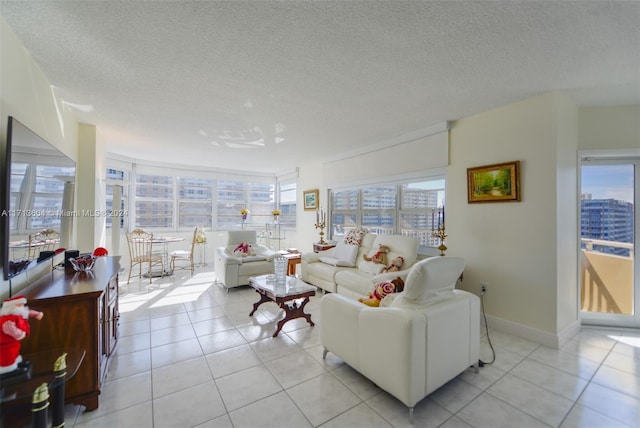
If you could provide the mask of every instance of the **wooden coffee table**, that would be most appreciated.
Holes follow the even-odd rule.
[[[274,275],[263,275],[250,278],[250,286],[254,288],[260,295],[260,300],[253,305],[253,309],[249,315],[251,317],[262,303],[269,302],[273,302],[279,305],[285,312],[285,317],[278,322],[276,330],[272,337],[277,336],[286,322],[298,318],[305,318],[311,326],[315,325],[311,319],[311,315],[304,312],[304,307],[309,301],[309,297],[314,296],[317,288],[289,275],[284,283],[276,283]],[[299,299],[304,299],[299,305],[297,301]]]

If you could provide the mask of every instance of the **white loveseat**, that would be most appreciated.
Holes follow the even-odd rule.
[[[464,268],[464,260],[452,257],[433,257],[416,263],[406,279],[404,292],[389,295],[382,300],[381,307],[370,307],[353,299],[337,294],[326,294],[321,301],[321,342],[325,349],[323,359],[330,351],[373,382],[409,407],[411,416],[415,405],[427,395],[472,366],[477,370],[479,361],[480,303],[476,295],[460,290],[453,289]]]
[[[400,235],[380,235],[365,233],[362,237],[354,262],[354,266],[337,266],[320,261],[335,258],[337,247],[318,253],[311,252],[303,254],[301,260],[302,279],[306,282],[321,288],[326,291],[337,293],[356,299],[360,297],[367,297],[375,284],[384,280],[390,280],[399,276],[405,279],[411,267],[417,260],[418,239]],[[380,244],[388,246],[390,250],[387,255],[387,266],[395,258],[399,256],[405,258],[401,271],[384,273],[378,273],[381,266],[364,260],[363,255],[372,256],[378,251]]]
[[[227,289],[249,284],[249,278],[255,276],[270,274],[274,272],[273,262],[276,252],[263,245],[258,245],[256,241],[257,237],[255,230],[243,230],[239,231],[229,231],[228,233],[226,246],[218,247],[216,250],[215,271],[216,279],[224,285]],[[241,256],[234,254],[234,251],[240,243],[249,243],[256,254],[252,255]]]

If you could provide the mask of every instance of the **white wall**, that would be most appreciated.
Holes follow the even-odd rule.
[[[49,82],[36,63],[0,15],[0,63],[2,67],[0,74],[0,126],[2,141],[6,141],[7,116],[13,116],[38,135],[59,149],[73,160],[77,160],[77,123],[71,111],[62,104],[62,100],[56,96]]]
[[[304,190],[319,189],[319,206],[326,211],[328,206],[327,190],[323,173],[323,164],[319,162],[309,164],[299,167],[299,174],[297,182],[297,201],[301,202],[296,204],[297,227],[296,234],[298,240],[297,244],[293,244],[303,253],[313,251],[313,243],[319,242],[319,229],[315,229],[315,223],[316,215],[315,211],[305,211],[302,203]],[[325,238],[328,232],[325,228]]]
[[[77,162],[77,146],[78,124],[71,111],[65,108],[60,98],[56,96],[47,79],[1,16],[0,18],[0,140],[5,147],[8,116],[12,116]],[[36,269],[22,275],[11,282],[13,295],[42,273],[42,269]],[[3,299],[9,295],[9,282],[2,280],[3,275],[0,271],[0,298]]]

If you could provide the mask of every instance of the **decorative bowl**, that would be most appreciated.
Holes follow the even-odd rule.
[[[87,272],[91,271],[94,265],[96,257],[92,255],[87,255],[69,259],[69,261],[73,267],[76,272]]]

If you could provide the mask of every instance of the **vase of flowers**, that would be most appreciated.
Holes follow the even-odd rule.
[[[244,208],[240,210],[240,215],[241,213],[243,222],[246,222],[247,218],[248,213],[249,215],[249,210],[245,208]]]
[[[277,209],[276,209],[272,211],[273,218],[275,223],[276,223],[277,225],[279,216],[281,213],[281,211]]]
[[[196,233],[195,242],[198,244],[202,244],[206,243],[206,234],[204,228],[205,227],[198,226],[197,229]]]

